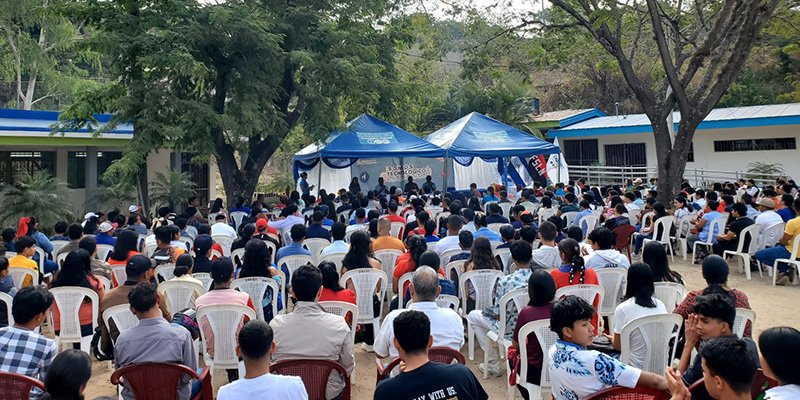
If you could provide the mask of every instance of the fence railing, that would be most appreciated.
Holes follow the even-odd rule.
[[[640,178],[646,182],[651,178],[656,178],[658,174],[657,167],[577,166],[569,166],[570,179],[576,180],[582,177],[588,185],[596,186],[618,184],[623,185],[626,179],[633,179]],[[743,171],[729,171],[692,168],[687,168],[684,173],[684,178],[695,187],[707,187],[716,182],[732,182],[742,179],[754,179],[759,186],[774,184],[775,180],[786,175],[770,174],[756,174]]]

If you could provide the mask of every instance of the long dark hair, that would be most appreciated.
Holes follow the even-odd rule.
[[[642,261],[649,266],[653,275],[654,282],[665,282],[684,283],[681,274],[670,269],[666,252],[663,245],[657,242],[652,241],[645,244],[642,253]]]
[[[478,237],[473,242],[470,252],[470,256],[467,262],[472,265],[473,270],[487,269],[502,270],[498,264],[496,259],[493,255],[490,241],[485,237]]]
[[[544,306],[552,302],[555,296],[556,289],[556,285],[551,275],[543,269],[537,269],[532,272],[528,280],[528,287],[529,301],[528,305],[534,307],[539,307]]]
[[[674,200],[683,205],[687,210],[687,211],[692,212],[693,208],[690,202],[683,196],[676,196]]]
[[[413,267],[412,270],[416,270],[419,265],[419,261],[421,256],[427,249],[427,243],[424,237],[420,235],[412,235],[406,239],[407,246],[409,250]]]
[[[271,257],[271,250],[263,240],[257,239],[249,239],[244,247],[245,251],[243,259],[243,263],[239,275],[240,278],[253,277],[271,277],[268,261]]]
[[[727,296],[733,301],[735,300],[731,290],[727,285],[727,281],[729,273],[729,267],[727,263],[722,257],[715,255],[710,255],[703,260],[702,267],[702,274],[707,283],[707,287],[703,290],[702,294],[704,295],[717,293]]]
[[[84,396],[81,394],[81,390],[87,383],[91,377],[92,371],[92,364],[88,354],[82,351],[74,349],[70,349],[60,353],[53,359],[44,381],[45,392],[41,399],[44,400],[83,400]]]
[[[128,259],[128,254],[132,251],[138,251],[138,242],[139,238],[137,233],[135,231],[127,230],[120,231],[120,233],[115,243],[110,259],[118,261],[124,261]]]
[[[74,286],[88,288],[92,288],[88,277],[91,273],[91,255],[85,250],[80,248],[70,251],[67,255],[63,264],[51,283],[51,287]]]
[[[628,268],[626,289],[624,299],[634,298],[637,305],[648,308],[655,308],[656,305],[652,298],[654,293],[654,284],[653,275],[650,268],[646,263],[635,263]]]
[[[575,275],[579,273],[579,284],[583,284],[585,280],[585,273],[586,269],[584,264],[584,260],[582,256],[578,242],[571,238],[567,238],[558,243],[558,248],[562,256],[562,261],[569,264],[571,266],[569,274],[569,285],[573,284]]]
[[[210,210],[211,213],[218,213],[223,208],[223,202],[221,198],[216,198],[213,203]]]
[[[370,239],[368,233],[362,230],[357,230],[350,235],[350,248],[342,260],[342,265],[349,270],[361,268],[369,268],[370,264],[369,260],[370,254]]]
[[[321,272],[322,276],[322,286],[327,289],[337,292],[343,290],[339,282],[339,274],[334,263],[328,261],[324,261],[317,266]]]

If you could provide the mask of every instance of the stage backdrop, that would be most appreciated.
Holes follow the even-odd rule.
[[[367,191],[372,190],[377,184],[379,177],[383,177],[387,187],[395,186],[403,188],[408,176],[412,176],[415,182],[421,187],[428,175],[432,176],[437,189],[441,189],[443,182],[444,158],[429,158],[406,157],[402,158],[371,158],[357,160],[351,167],[352,176],[358,177],[362,190]]]

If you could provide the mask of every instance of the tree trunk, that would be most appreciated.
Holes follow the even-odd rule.
[[[681,122],[673,146],[670,136],[669,128],[666,121],[657,121],[652,123],[655,139],[657,151],[658,175],[658,195],[657,200],[669,208],[674,197],[680,193],[689,151],[697,124]]]

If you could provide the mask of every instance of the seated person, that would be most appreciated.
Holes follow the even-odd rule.
[[[492,203],[487,206],[488,216],[487,214],[486,220],[487,224],[499,223],[508,224],[509,222],[508,218],[501,215],[502,210],[500,206],[496,203]]]
[[[797,367],[797,361],[800,357],[800,331],[791,327],[774,327],[766,330],[759,336],[758,343],[761,354],[761,366],[765,376],[777,381],[779,385],[768,390],[764,398],[768,400],[787,400],[800,398],[800,371]]]
[[[683,381],[687,386],[703,378],[703,367],[700,353],[696,356],[690,366],[692,350],[702,341],[707,342],[719,338],[731,337],[736,338],[732,331],[736,314],[736,310],[730,297],[720,293],[713,293],[698,297],[692,308],[692,313],[686,321],[685,328],[685,344],[677,370],[682,374]],[[748,350],[751,356],[758,364],[758,355],[755,344],[750,338],[744,338]]]
[[[396,377],[380,382],[375,391],[374,400],[399,400],[428,398],[430,394],[440,394],[442,398],[485,400],[489,398],[476,377],[466,366],[459,364],[453,364],[447,365],[431,362],[428,357],[428,349],[432,346],[433,340],[431,333],[431,322],[424,312],[409,310],[399,314],[392,322],[395,335],[393,342],[404,365],[402,372]]]
[[[732,220],[726,233],[717,235],[717,243],[712,245],[712,250],[714,254],[722,256],[725,250],[736,251],[741,239],[742,230],[756,223],[746,216],[746,206],[741,203],[733,203],[729,220]],[[746,252],[752,238],[748,236],[743,245],[744,252]]]
[[[230,400],[262,398],[270,398],[286,400],[306,400],[308,397],[305,386],[299,377],[273,374],[269,373],[271,356],[275,349],[275,344],[273,340],[273,330],[266,322],[259,320],[251,320],[244,325],[239,333],[237,349],[244,362],[245,372],[244,377],[221,387],[218,392],[217,400]]]
[[[472,232],[466,230],[464,231],[460,231],[458,235],[458,244],[461,252],[452,256],[449,260],[449,262],[466,260],[469,259],[472,247],[474,242],[474,238]]]
[[[397,250],[404,252],[406,247],[402,241],[390,235],[391,225],[391,221],[387,218],[380,218],[377,222],[378,237],[372,241],[372,251],[374,252],[382,250],[390,250],[388,249]]]
[[[346,233],[346,226],[340,222],[336,222],[332,227],[331,232],[333,240],[331,244],[323,249],[320,255],[320,259],[328,255],[335,254],[344,254],[348,252],[350,247],[344,240]]]
[[[607,268],[620,268],[627,269],[630,265],[628,258],[618,251],[612,248],[615,242],[614,234],[603,225],[591,231],[587,238],[591,244],[593,252],[591,256],[586,258],[586,268],[600,269]]]
[[[435,244],[434,249],[440,256],[446,252],[452,250],[459,248],[459,235],[463,226],[463,219],[457,215],[450,215],[447,219],[447,234],[443,237]]]
[[[537,266],[548,269],[558,268],[562,265],[561,258],[555,239],[558,233],[556,225],[548,221],[543,221],[539,227],[538,235],[540,242],[540,248],[533,250],[532,257],[532,263]]]
[[[630,225],[630,221],[627,216],[623,215],[627,213],[627,210],[623,204],[619,203],[613,208],[613,215],[611,218],[607,219],[603,226],[612,231],[618,227],[624,225]]]
[[[510,248],[515,236],[516,232],[514,228],[510,224],[506,224],[501,226],[499,231],[501,238],[503,242],[502,244],[497,246],[498,249],[503,248]]]
[[[15,373],[27,376],[35,379],[44,380],[48,370],[59,350],[54,341],[36,332],[35,329],[40,327],[46,318],[48,312],[54,301],[52,294],[43,286],[28,286],[20,289],[14,298],[12,305],[12,315],[15,321],[14,325],[0,329],[0,372]],[[39,393],[37,388],[34,392]]]
[[[704,387],[707,393],[693,395],[689,391],[680,374],[671,368],[667,369],[666,378],[672,396],[671,400],[689,400],[707,397],[717,400],[751,400],[751,388],[758,365],[752,356],[748,345],[745,340],[733,337],[715,339],[706,345],[700,350],[699,355],[702,359]],[[777,399],[785,397],[771,397],[768,390],[765,399]],[[797,398],[793,396],[784,398]]]
[[[663,390],[667,389],[665,378],[622,363],[611,357],[597,351],[586,348],[593,343],[594,329],[591,323],[594,313],[593,307],[582,298],[575,296],[566,296],[554,304],[550,320],[550,329],[560,337],[548,352],[548,367],[551,381],[552,393],[556,400],[577,400],[584,399],[599,391],[615,386],[633,388],[638,385]]]

